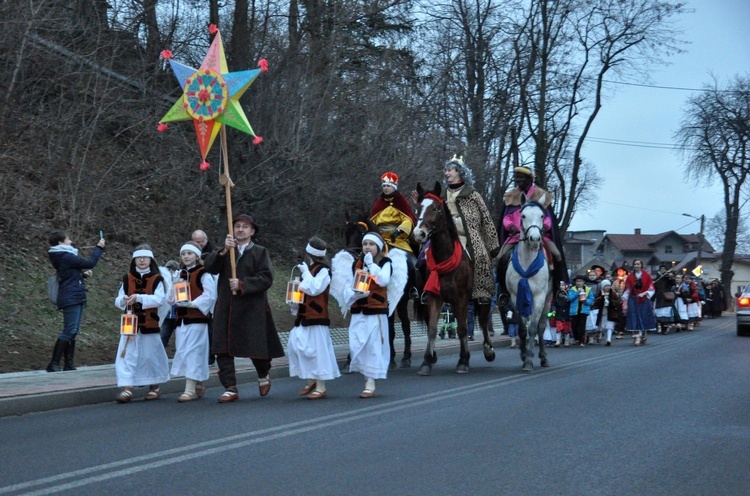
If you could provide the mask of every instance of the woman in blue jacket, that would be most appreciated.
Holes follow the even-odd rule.
[[[54,231],[49,238],[50,249],[48,253],[53,266],[57,272],[59,286],[57,300],[57,308],[63,311],[64,321],[64,328],[58,337],[53,349],[52,359],[46,369],[49,373],[61,371],[60,360],[64,356],[65,362],[63,370],[75,370],[74,359],[75,340],[80,327],[86,299],[85,271],[94,268],[104,250],[105,242],[103,238],[99,240],[90,259],[84,259],[78,255],[78,249],[74,247],[67,231]]]

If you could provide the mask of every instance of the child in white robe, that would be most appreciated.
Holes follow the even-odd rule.
[[[209,339],[208,335],[209,315],[217,298],[216,279],[204,269],[201,259],[201,249],[194,241],[189,241],[180,248],[180,268],[179,281],[188,282],[190,289],[188,300],[176,301],[176,291],[172,291],[167,298],[168,303],[176,306],[175,353],[170,374],[175,377],[186,376],[185,390],[178,398],[178,402],[188,402],[201,398],[205,390],[203,381],[207,380],[209,376],[208,358],[209,354]]]
[[[340,374],[329,330],[330,323],[328,303],[331,279],[330,263],[326,255],[327,244],[318,237],[312,237],[306,247],[306,260],[297,266],[303,275],[298,289],[303,293],[303,300],[300,304],[292,303],[292,313],[297,316],[294,328],[290,331],[288,340],[289,374],[307,380],[307,384],[300,390],[300,395],[307,395],[307,399],[327,399],[326,381],[338,378]]]
[[[133,387],[150,385],[145,400],[155,400],[161,396],[160,383],[169,381],[169,368],[168,359],[161,341],[158,310],[165,300],[166,287],[149,245],[144,244],[137,247],[133,254],[129,272],[125,275],[114,304],[120,309],[135,314],[138,320],[136,333],[132,335],[121,335],[115,362],[115,368],[118,386],[122,389],[115,399],[119,403],[129,403],[133,396]]]

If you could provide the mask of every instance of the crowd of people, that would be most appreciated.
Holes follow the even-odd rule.
[[[609,347],[612,338],[621,339],[629,333],[634,346],[639,346],[647,343],[649,331],[659,334],[693,330],[700,325],[703,318],[718,318],[725,309],[725,300],[721,286],[717,280],[703,281],[698,277],[668,270],[665,264],[661,264],[654,277],[644,270],[641,259],[634,259],[631,272],[621,268],[610,274],[600,265],[594,265],[584,274],[575,275],[573,287],[562,282],[552,299],[549,325],[555,329],[554,347],[576,345],[581,347],[602,343]]]
[[[114,302],[124,315],[136,317],[134,332],[122,332],[115,358],[119,403],[131,402],[136,387],[147,387],[146,401],[161,397],[160,385],[173,377],[185,377],[185,388],[177,401],[188,402],[202,398],[211,365],[216,364],[223,391],[218,403],[230,403],[239,400],[234,358],[250,358],[258,375],[259,396],[265,396],[270,392],[272,360],[285,354],[266,295],[274,281],[274,269],[267,249],[253,241],[259,226],[249,214],[234,217],[231,232],[217,248],[200,229],[179,248],[179,258],[159,267],[149,244],[136,246]],[[474,272],[470,319],[498,308],[514,348],[519,325],[518,314],[508,301],[504,275],[512,251],[521,236],[520,199],[539,202],[544,210],[544,241],[554,287],[549,322],[554,346],[584,346],[619,339],[630,332],[634,345],[646,344],[649,332],[668,333],[694,329],[703,317],[719,317],[724,299],[719,283],[705,283],[661,267],[653,279],[640,260],[633,260],[631,272],[620,268],[611,275],[599,265],[569,281],[549,194],[534,184],[534,174],[527,166],[514,168],[514,188],[506,194],[498,232],[482,197],[472,186],[472,172],[456,155],[444,165],[444,178],[448,188],[441,194],[453,218],[462,248],[469,256]],[[287,346],[290,375],[306,381],[299,393],[312,400],[328,398],[327,382],[340,376],[330,335],[329,294],[341,295],[340,305],[351,310],[349,372],[361,372],[365,381],[360,398],[376,397],[376,380],[386,379],[394,354],[384,333],[387,328],[393,334],[393,310],[389,310],[389,289],[405,280],[395,269],[388,250],[400,250],[406,254],[409,275],[404,294],[418,298],[413,266],[425,263],[424,247],[415,247],[408,238],[418,222],[414,206],[398,190],[398,175],[388,171],[381,176],[382,191],[370,213],[371,229],[363,235],[360,255],[344,271],[349,278],[335,278],[326,241],[314,235],[305,246],[305,260],[299,264],[301,300],[288,303],[295,320]],[[74,370],[75,343],[86,302],[85,280],[101,256],[106,243],[102,235],[90,259],[81,258],[66,231],[57,231],[49,237],[49,258],[57,271],[59,286],[57,305],[64,315],[64,327],[55,344],[47,371]],[[335,288],[359,273],[365,273],[370,286],[360,291],[350,283]],[[449,307],[444,309],[446,324],[441,334],[456,335]],[[166,349],[174,334],[175,353],[170,367]],[[495,271],[492,260],[500,261]]]

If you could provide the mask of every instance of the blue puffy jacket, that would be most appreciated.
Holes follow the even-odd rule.
[[[57,308],[62,309],[70,306],[83,304],[86,300],[86,287],[83,271],[94,268],[103,252],[103,248],[95,247],[92,255],[88,260],[78,256],[78,250],[68,245],[58,245],[50,248],[48,253],[53,266],[56,269],[59,281],[59,287],[57,301]]]
[[[580,315],[590,315],[590,308],[594,301],[595,297],[595,293],[590,286],[583,286],[586,293],[586,300],[582,302]],[[569,292],[570,308],[570,315],[573,316],[578,314],[578,309],[579,305],[578,298],[579,295],[578,290],[575,286],[570,288]]]

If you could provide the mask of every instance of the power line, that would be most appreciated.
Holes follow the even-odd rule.
[[[622,140],[610,138],[586,137],[586,141],[597,143],[644,148],[659,149],[671,150],[675,151],[694,150],[694,148],[688,148],[672,143],[664,143],[641,141]]]
[[[616,84],[628,86],[643,87],[647,88],[671,90],[696,92],[705,91],[705,88],[697,89],[699,88],[678,87],[674,86],[652,85],[640,83],[632,83],[620,81],[606,80],[601,81],[612,84]],[[717,90],[721,92],[730,91],[735,91],[733,90]]]

